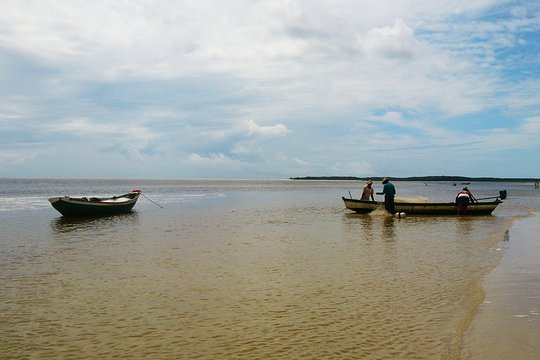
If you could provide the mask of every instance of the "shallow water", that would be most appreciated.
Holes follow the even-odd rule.
[[[408,217],[399,220],[382,212],[360,216],[344,211],[340,197],[360,192],[361,182],[250,181],[0,180],[0,219],[2,223],[0,250],[0,305],[0,352],[9,358],[151,357],[156,358],[344,358],[393,359],[458,358],[464,333],[483,299],[482,280],[498,263],[502,253],[496,249],[513,217],[529,213],[539,201],[526,185],[484,183],[469,186],[477,197],[498,195],[498,191],[507,188],[510,196],[490,217]],[[142,197],[131,214],[112,217],[70,220],[61,217],[46,201],[46,197],[60,195],[113,195],[140,188],[147,197],[165,206],[161,209]],[[396,183],[399,196],[427,196],[435,200],[451,200],[456,190],[451,184]]]

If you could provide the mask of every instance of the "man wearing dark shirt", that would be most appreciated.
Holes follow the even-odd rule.
[[[396,192],[394,185],[390,183],[388,178],[383,178],[382,182],[383,186],[383,190],[382,192],[378,192],[377,195],[384,195],[385,197],[385,208],[389,213],[394,214],[395,211],[394,206],[394,199]]]

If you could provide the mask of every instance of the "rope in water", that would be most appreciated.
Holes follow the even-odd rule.
[[[157,203],[146,196],[142,193],[141,194],[142,196],[148,200],[161,208],[163,208],[163,206]]]

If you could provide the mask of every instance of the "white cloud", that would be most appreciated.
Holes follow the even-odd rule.
[[[250,165],[239,160],[233,159],[221,153],[217,153],[206,155],[204,155],[193,153],[179,159],[181,165],[188,168],[191,173],[198,177],[235,177],[245,173],[248,166]]]
[[[7,9],[2,20],[7,28],[4,36],[0,36],[0,44],[33,54],[34,58],[50,58],[49,63],[66,71],[70,76],[114,80],[134,77],[171,78],[197,73],[230,73],[250,80],[255,88],[265,87],[264,94],[275,102],[268,109],[275,107],[281,112],[293,102],[297,111],[317,107],[327,111],[361,102],[375,106],[400,105],[407,107],[421,106],[421,102],[431,104],[456,113],[473,109],[471,93],[462,95],[472,81],[481,89],[483,81],[469,71],[450,82],[437,80],[441,73],[464,71],[442,53],[422,43],[414,34],[408,20],[400,18],[399,14],[412,17],[410,8],[420,9],[423,17],[448,11],[447,5],[433,6],[428,2],[370,2],[336,1],[331,8],[319,2],[276,1],[261,3],[234,1],[225,3],[160,1],[147,4],[142,2],[134,4],[72,1],[67,7],[62,1],[46,5],[33,2],[22,12],[13,5]],[[413,57],[415,62],[400,65],[383,63],[381,59],[409,59]],[[361,22],[370,18],[379,23],[367,28]],[[447,92],[444,97],[433,95],[443,91]],[[459,2],[466,8],[478,6]],[[358,51],[371,55],[367,60]],[[360,37],[360,45],[354,42]]]
[[[0,166],[9,164],[10,165],[20,165],[35,159],[37,155],[37,151],[32,152],[27,150],[25,151],[17,150],[19,151],[0,152]]]
[[[381,115],[368,117],[369,121],[379,124],[390,124],[406,129],[413,129],[428,136],[431,140],[431,142],[440,144],[446,140],[444,139],[450,139],[457,136],[456,132],[451,130],[446,129],[436,124],[420,120],[405,119],[402,112],[390,111]]]
[[[338,162],[333,164],[330,168],[334,174],[339,175],[347,175],[351,174],[353,176],[370,176],[375,174],[374,168],[369,162],[365,161],[354,161],[352,162],[344,163]]]
[[[385,113],[380,116],[375,116],[371,118],[372,120],[397,125],[403,127],[410,126],[403,118],[403,117],[402,113],[393,111],[390,111]]]
[[[106,1],[60,0],[47,2],[26,0],[5,3],[0,16],[0,76],[0,135],[49,148],[52,137],[93,149],[130,154],[171,163],[177,154],[186,168],[242,169],[264,167],[277,173],[287,165],[287,171],[351,172],[374,171],[367,163],[358,162],[356,151],[373,155],[374,161],[402,148],[419,153],[429,146],[434,156],[442,156],[444,146],[492,151],[494,147],[536,146],[539,99],[538,62],[532,43],[540,28],[539,5],[527,2],[516,6],[495,0],[455,1],[408,0],[254,1]],[[0,153],[14,154],[13,143],[0,143]],[[500,116],[496,126],[478,119]]]
[[[520,130],[533,136],[536,134],[537,135],[540,131],[540,116],[535,116],[537,117],[532,117],[525,120],[523,124],[521,125]]]
[[[162,136],[157,134],[149,128],[132,124],[127,125],[120,123],[100,123],[92,121],[88,119],[81,118],[42,126],[43,131],[53,133],[64,133],[71,142],[78,143],[88,141],[90,142],[89,148],[105,153],[117,153],[129,158],[141,160],[145,157],[149,156],[151,157],[161,152],[159,142]]]
[[[213,154],[209,156],[202,156],[198,154],[194,153],[188,156],[187,160],[194,164],[201,165],[217,164],[224,165],[230,164],[235,162],[235,161],[220,153],[218,154]]]
[[[385,26],[387,27],[374,28],[369,31],[365,37],[359,39],[360,46],[367,54],[389,58],[409,58],[415,56],[416,53],[421,45],[419,41],[414,36],[413,30],[401,19],[397,19],[392,27]]]
[[[280,124],[265,126],[258,125],[254,120],[250,119],[248,120],[241,120],[238,124],[234,125],[227,129],[212,130],[212,131],[204,135],[216,140],[227,140],[232,138],[236,139],[257,138],[265,138],[285,136],[290,131],[284,124]]]
[[[101,136],[107,135],[121,140],[127,138],[131,140],[135,140],[147,142],[158,139],[160,137],[150,129],[145,127],[134,124],[112,123],[100,123],[94,122],[88,119],[81,118],[44,126],[44,129],[54,132],[63,132],[76,137]]]
[[[247,120],[245,123],[240,126],[240,131],[244,133],[249,136],[279,136],[287,134],[289,131],[286,126],[282,124],[278,124],[271,126],[262,126],[258,125],[255,121],[251,120]]]
[[[20,115],[8,114],[1,114],[0,112],[0,121],[10,122],[15,121],[21,118],[21,116]]]
[[[300,166],[305,167],[309,165],[309,162],[303,160],[298,158],[295,158],[293,159],[294,163],[295,163]]]

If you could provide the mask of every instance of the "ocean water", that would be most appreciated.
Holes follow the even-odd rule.
[[[496,196],[500,190],[508,190],[508,197],[491,216],[473,217],[408,216],[401,220],[381,212],[363,216],[345,211],[340,196],[359,195],[363,183],[354,181],[230,180],[102,180],[0,179],[0,355],[8,359],[49,358],[245,358],[459,359],[466,333],[484,299],[483,279],[502,261],[501,244],[513,223],[539,209],[540,192],[528,183],[473,183],[468,186],[477,198]],[[144,194],[130,214],[109,217],[65,219],[48,204],[47,197],[118,195],[139,188]],[[451,201],[460,187],[447,183],[396,182],[398,197],[424,196],[436,201]]]

